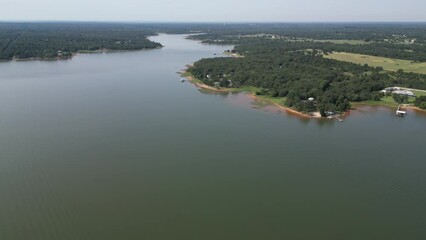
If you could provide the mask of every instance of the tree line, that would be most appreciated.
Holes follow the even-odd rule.
[[[96,24],[58,23],[0,23],[0,60],[9,60],[13,58],[18,58],[22,59],[29,58],[67,58],[78,51],[113,50],[136,50],[161,47],[161,44],[153,42],[147,39],[147,36],[155,35],[155,31],[147,30],[140,26],[136,25],[114,24],[104,24],[100,23]]]

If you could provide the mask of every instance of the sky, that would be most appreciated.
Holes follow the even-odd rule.
[[[426,0],[408,0],[400,1],[378,0],[211,0],[207,1],[197,0],[71,0],[0,0],[0,21],[109,21],[132,22],[390,22],[410,21],[419,22],[426,22]]]

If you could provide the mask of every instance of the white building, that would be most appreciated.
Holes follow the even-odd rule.
[[[397,90],[392,92],[395,94],[402,95],[413,97],[415,97],[415,94],[413,92],[406,90]]]

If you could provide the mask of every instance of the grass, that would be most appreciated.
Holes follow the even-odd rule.
[[[328,42],[336,44],[348,44],[353,45],[368,44],[372,42],[367,42],[363,40],[353,40],[345,39],[341,39],[339,40],[314,40],[312,41],[319,42],[324,42],[322,43]]]
[[[407,72],[410,72],[426,74],[426,62],[415,62],[408,60],[395,59],[366,55],[350,53],[342,52],[334,52],[324,56],[325,58],[354,63],[359,64],[367,64],[373,67],[383,67],[383,69],[390,71],[396,71],[401,69]]]
[[[354,102],[350,103],[355,107],[364,105],[373,106],[382,106],[395,107],[395,108],[399,106],[399,103],[395,102],[392,96],[385,96],[379,101],[372,101]],[[416,97],[409,97],[407,102],[402,103],[404,104],[414,104],[415,98]],[[426,95],[426,93],[422,92],[420,92],[424,95]],[[418,96],[420,95],[415,94]]]
[[[231,56],[231,57],[240,58],[244,57],[245,56],[238,53],[226,52],[224,52],[224,55]]]
[[[274,97],[266,96],[256,95],[256,98],[262,100],[272,103],[275,103],[280,105],[285,106],[285,98],[278,97]]]
[[[242,86],[244,87],[234,88],[226,88],[228,91],[233,92],[249,92],[255,94],[256,92],[261,90],[260,88],[248,86]]]
[[[295,38],[297,39],[291,38],[286,38],[287,41],[294,42],[298,42],[309,41],[326,43],[343,44],[357,45],[364,44],[369,44],[374,42],[367,42],[363,40],[359,40],[341,39],[329,39],[323,40],[308,38]]]
[[[379,106],[396,107],[394,108],[398,107],[399,104],[395,102],[392,98],[393,97],[385,97],[380,101],[371,101],[373,100],[358,102],[351,102],[351,104],[353,107],[362,106],[366,106],[364,105],[371,106]]]
[[[426,96],[426,92],[424,91],[420,91],[412,90],[412,91],[415,95],[419,97],[420,96]]]

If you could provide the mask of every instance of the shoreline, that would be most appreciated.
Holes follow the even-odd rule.
[[[280,110],[285,111],[291,114],[297,115],[299,117],[310,119],[343,119],[347,117],[349,112],[358,108],[367,107],[378,107],[395,108],[399,107],[389,104],[384,104],[379,102],[375,103],[361,102],[351,102],[352,106],[349,110],[339,115],[330,118],[328,117],[322,117],[319,112],[307,113],[300,112],[294,109],[275,102],[271,100],[261,96],[257,96],[251,91],[246,89],[236,88],[216,88],[203,83],[199,80],[198,80],[187,71],[187,69],[185,69],[178,72],[181,76],[185,78],[192,84],[199,88],[220,93],[229,93],[246,92],[249,97],[255,100],[260,101],[265,101],[276,107]],[[426,113],[426,109],[422,109],[413,105],[404,105],[403,103],[403,107],[411,110]],[[187,68],[191,67],[193,65],[186,65]]]
[[[194,77],[191,75],[183,75],[187,73],[188,72],[181,71],[183,72],[178,72],[180,73],[182,77],[186,78],[190,83],[200,88],[217,92],[223,92],[221,93],[232,92],[236,92],[236,90],[234,91],[224,88],[223,89],[219,89],[205,84],[201,82],[196,81]]]
[[[0,63],[7,62],[15,62],[36,61],[56,61],[69,60],[81,54],[94,54],[105,53],[126,52],[140,51],[151,50],[160,49],[164,47],[165,46],[158,46],[160,47],[150,48],[137,49],[125,50],[102,49],[96,50],[82,50],[75,52],[71,53],[71,55],[65,57],[63,56],[59,56],[47,58],[39,57],[20,58],[16,58],[14,57],[11,59],[2,59],[1,58]]]
[[[426,109],[422,109],[418,107],[414,106],[403,106],[403,108],[409,109],[422,112],[426,112]]]
[[[294,109],[280,104],[261,96],[257,96],[251,91],[245,89],[231,88],[223,88],[219,89],[205,84],[198,80],[193,76],[185,70],[182,70],[178,72],[181,76],[185,78],[192,84],[200,88],[211,91],[225,93],[229,93],[246,92],[249,97],[255,100],[260,101],[265,101],[276,107],[280,110],[296,115],[300,117],[312,119],[329,119],[321,116],[318,112],[313,112],[312,114],[300,112]],[[192,65],[187,65],[188,68]],[[343,116],[338,117],[344,117],[344,113]]]
[[[398,108],[399,104],[395,105],[389,104],[382,104],[379,102],[375,103],[361,102],[351,102],[352,106],[351,110],[356,110],[359,106],[360,108],[365,107],[383,107],[391,109],[395,109]],[[426,113],[426,109],[422,109],[413,105],[407,104],[401,104],[403,108],[412,110],[420,112]]]
[[[279,110],[288,112],[288,113],[296,115],[299,117],[311,119],[311,118],[316,119],[322,119],[321,115],[312,115],[297,111],[297,110],[285,106],[271,101],[265,98],[259,97],[250,92],[249,91],[248,96],[251,98],[257,101],[262,100],[260,101],[265,101],[272,104],[274,106],[278,108]],[[324,119],[326,119],[325,116]]]

